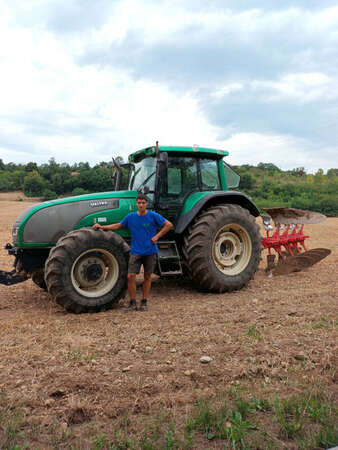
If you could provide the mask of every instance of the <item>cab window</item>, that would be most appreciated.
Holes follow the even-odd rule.
[[[218,165],[216,160],[205,159],[201,158],[200,161],[200,168],[202,187],[202,191],[209,190],[220,190],[220,181],[218,171]]]
[[[161,191],[160,200],[167,203],[182,203],[187,193],[195,190],[199,190],[197,163],[197,158],[170,156],[168,162],[168,167],[166,173],[161,180]]]

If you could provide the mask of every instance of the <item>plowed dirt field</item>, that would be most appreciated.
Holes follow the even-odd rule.
[[[116,309],[102,313],[77,315],[67,313],[51,300],[47,294],[29,281],[9,287],[0,284],[0,395],[2,411],[20,410],[20,425],[17,431],[18,442],[31,448],[93,448],[100,448],[98,436],[113,436],[113,431],[123,418],[128,417],[128,434],[137,436],[153,423],[155,415],[170,416],[179,429],[199,398],[211,399],[236,387],[248,396],[266,397],[298,394],[319,385],[336,400],[337,364],[338,218],[331,218],[320,224],[305,227],[310,237],[308,248],[325,247],[333,251],[326,259],[304,272],[270,278],[264,273],[265,260],[247,289],[228,294],[208,294],[200,292],[189,282],[177,280],[164,280],[154,277],[148,312],[124,313],[124,302]],[[2,200],[0,204],[0,269],[10,271],[13,261],[2,247],[7,242],[11,242],[11,227],[16,217],[31,203]],[[191,448],[224,448],[224,442],[200,440]],[[199,359],[204,355],[212,357],[211,363],[202,364]],[[0,437],[8,439],[6,434],[0,420]],[[295,448],[285,440],[280,444],[284,448]],[[271,434],[275,433],[273,425],[267,425]]]

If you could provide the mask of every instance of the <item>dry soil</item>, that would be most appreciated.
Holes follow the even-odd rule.
[[[93,433],[111,433],[118,420],[128,414],[133,433],[139,433],[147,417],[151,418],[157,411],[168,411],[175,420],[182,423],[199,397],[212,398],[220,392],[227,392],[231,386],[239,386],[250,395],[287,395],[300,392],[308,386],[320,384],[326,391],[336,395],[337,367],[338,218],[331,218],[320,224],[306,227],[310,248],[325,247],[333,251],[326,259],[306,271],[287,276],[268,278],[263,270],[265,261],[247,288],[235,293],[209,294],[199,292],[191,282],[154,278],[148,312],[123,313],[124,302],[116,309],[97,314],[74,315],[67,313],[30,280],[10,287],[0,285],[0,393],[10,405],[19,405],[24,415],[24,425],[28,430],[37,425],[40,431],[32,439],[38,448],[48,447],[50,427],[58,424],[65,430],[69,429],[85,449]],[[0,245],[11,242],[11,226],[15,219],[31,203],[1,200],[0,205]],[[14,262],[1,247],[0,254],[0,268],[9,270]],[[201,364],[200,359],[204,354],[213,358],[209,364]]]

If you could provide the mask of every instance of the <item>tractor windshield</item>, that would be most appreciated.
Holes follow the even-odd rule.
[[[129,185],[129,190],[138,190],[142,187],[146,185],[148,186],[150,192],[153,192],[155,188],[156,161],[156,157],[148,157],[143,159],[139,162],[134,164],[134,168],[131,174]]]

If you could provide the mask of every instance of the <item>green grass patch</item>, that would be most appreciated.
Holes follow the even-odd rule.
[[[327,331],[331,330],[338,326],[338,321],[330,320],[325,317],[321,317],[319,321],[313,322],[311,326],[314,329],[323,329]]]
[[[26,447],[22,447],[18,445],[21,439],[21,435],[20,430],[21,428],[23,415],[20,408],[10,405],[6,398],[2,396],[0,399],[0,437],[1,449],[6,449],[17,450]]]
[[[276,398],[274,404],[274,409],[279,428],[280,437],[289,440],[294,440],[298,445],[300,449],[323,448],[329,448],[338,444],[338,428],[337,423],[338,415],[337,406],[321,391],[314,393],[308,393],[280,400]]]
[[[139,450],[160,450],[177,449],[186,450],[200,446],[204,448],[216,446],[220,448],[239,449],[279,449],[289,447],[305,450],[316,449],[325,449],[333,447],[338,444],[338,420],[337,407],[328,394],[317,388],[303,394],[286,397],[276,396],[272,399],[252,397],[238,386],[212,399],[201,398],[187,416],[182,420],[168,412],[158,411],[147,417],[131,418],[127,414],[115,423],[114,429],[109,433],[98,432],[93,422],[83,441],[79,444],[79,435],[72,426],[64,430],[57,424],[46,429],[37,424],[26,426],[23,410],[8,403],[4,398],[0,398],[0,434],[1,450],[20,450],[28,448],[62,448],[77,449],[84,448],[116,450],[128,449]],[[40,446],[31,447],[30,442],[42,442]]]
[[[69,350],[68,353],[63,356],[64,360],[67,361],[79,361],[83,359],[84,361],[88,362],[95,361],[99,358],[97,354],[86,354],[82,351],[78,349],[72,349],[74,350]]]
[[[249,329],[247,335],[253,340],[258,339],[256,340],[260,340],[262,337],[261,333],[257,328],[256,324],[253,324]]]
[[[83,353],[79,350],[70,350],[64,357],[65,361],[73,360],[77,361],[81,359],[83,355]]]

